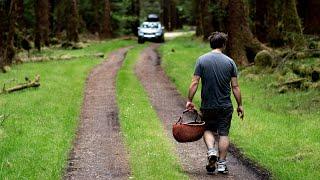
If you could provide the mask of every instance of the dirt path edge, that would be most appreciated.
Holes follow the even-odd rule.
[[[128,179],[131,173],[128,160],[129,154],[126,150],[120,130],[120,126],[118,120],[118,110],[115,95],[115,84],[118,71],[121,67],[128,51],[133,46],[128,46],[111,52],[106,60],[92,68],[86,79],[85,83],[84,94],[80,112],[79,119],[74,138],[71,144],[72,146],[68,154],[67,163],[63,171],[62,179],[81,179],[85,180],[98,179]]]
[[[257,174],[258,177],[262,179],[260,180],[265,180],[272,179],[272,175],[270,171],[263,167],[257,162],[245,156],[241,149],[237,147],[234,143],[230,143],[229,150],[230,153],[235,157],[243,164],[256,174]]]

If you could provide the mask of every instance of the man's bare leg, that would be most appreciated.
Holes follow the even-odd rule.
[[[229,140],[228,136],[220,136],[219,143],[219,159],[222,160],[226,160],[227,153],[229,145]]]
[[[217,150],[219,149],[219,136],[218,134],[211,131],[208,131],[208,130],[204,132],[203,138],[208,150],[213,148]]]
[[[208,150],[212,149],[214,148],[215,140],[214,135],[212,131],[207,130],[204,132],[203,139],[204,137],[204,141],[206,145]]]
[[[219,137],[218,133],[214,133],[215,143],[214,144],[214,148],[218,150],[219,148],[219,141],[220,137]]]
[[[228,136],[220,136],[219,143],[219,161],[217,163],[217,171],[220,173],[226,174],[228,173],[228,169],[226,163],[226,158],[229,145],[229,140]]]
[[[206,167],[207,170],[209,174],[215,173],[214,172],[216,168],[216,164],[218,153],[217,149],[214,147],[218,144],[217,140],[215,143],[215,133],[211,132],[213,131],[207,131],[206,130],[203,136],[204,140],[204,141],[207,147],[208,151],[207,155],[208,157],[208,163]]]

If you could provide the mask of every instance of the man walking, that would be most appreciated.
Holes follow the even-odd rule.
[[[186,108],[191,110],[195,108],[195,106],[192,102],[194,96],[197,90],[200,79],[202,83],[201,96],[201,107],[202,117],[206,124],[206,129],[203,137],[208,150],[207,156],[208,158],[208,163],[206,167],[208,173],[213,173],[217,166],[217,171],[224,174],[228,173],[226,162],[227,151],[229,146],[229,140],[228,136],[232,118],[233,108],[230,96],[230,92],[231,88],[238,105],[237,109],[238,115],[242,120],[244,116],[244,110],[242,106],[241,94],[237,79],[237,67],[232,59],[222,53],[226,46],[227,38],[226,34],[219,32],[214,32],[209,38],[210,44],[212,51],[201,56],[199,58],[196,64],[193,78],[189,89],[188,100]]]

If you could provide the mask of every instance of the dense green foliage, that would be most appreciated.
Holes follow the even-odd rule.
[[[141,51],[146,46],[139,46],[128,53],[123,66],[118,75],[117,80],[117,100],[119,108],[119,115],[121,127],[124,136],[125,142],[129,150],[130,158],[130,162],[132,173],[134,179],[187,179],[187,177],[182,171],[182,169],[174,155],[173,157],[173,146],[165,134],[162,124],[157,116],[156,112],[152,107],[145,91],[134,73],[134,67]]]
[[[231,130],[231,136],[232,142],[242,149],[245,155],[254,160],[271,171],[273,176],[277,179],[319,179],[320,175],[319,170],[320,144],[319,145],[320,134],[319,127],[320,107],[319,90],[295,91],[291,91],[285,94],[279,94],[276,89],[269,88],[269,84],[276,81],[276,73],[270,74],[270,70],[258,75],[244,75],[244,71],[240,71],[240,77],[239,81],[243,97],[243,101],[245,110],[245,118],[241,122],[234,112],[233,122]],[[175,84],[182,95],[186,96],[188,88],[193,72],[196,59],[201,55],[209,51],[209,45],[195,41],[189,41],[190,37],[173,40],[161,47],[161,52],[163,59],[163,66],[166,72]],[[200,99],[198,95],[194,101],[199,105]],[[245,71],[254,71],[248,69]],[[175,48],[174,52],[170,51]],[[310,63],[314,62],[313,58]]]
[[[134,0],[111,0],[111,4],[112,28],[114,31],[115,35],[131,34],[135,33],[136,27],[136,21],[141,22],[145,20],[148,14],[154,13],[160,15],[162,12],[160,0],[145,0],[137,1],[139,6],[140,12],[136,16],[132,11]],[[97,23],[102,22],[103,1],[95,1],[99,4],[93,5],[94,1],[90,0],[78,0],[78,7],[80,18],[80,32],[85,32],[87,31],[92,32],[99,31],[99,24],[94,24]],[[33,29],[36,23],[35,17],[34,0],[24,0],[24,10],[23,15],[24,23],[20,24],[22,32],[33,37]],[[51,13],[52,19],[51,26],[52,33],[56,32],[58,24],[62,26],[61,28],[65,28],[66,23],[66,19],[62,17],[64,17],[66,5],[63,0],[61,1],[53,0],[49,2],[54,4],[50,6],[54,9]],[[192,1],[180,0],[177,6],[181,19],[190,24],[195,22],[194,15],[193,17],[194,10],[193,6],[194,2]],[[98,13],[98,22],[95,22],[95,11],[99,12]],[[98,9],[93,9],[98,6]]]
[[[131,41],[109,41],[95,44],[79,51],[61,50],[60,53],[73,55],[76,58],[66,61],[51,61],[32,63],[26,63],[22,65],[14,66],[10,72],[0,76],[0,84],[6,83],[8,87],[22,81],[26,76],[32,79],[34,75],[38,74],[42,77],[40,81],[41,85],[38,89],[29,89],[9,94],[4,94],[0,95],[0,115],[9,115],[9,118],[4,121],[0,126],[0,179],[61,179],[75,133],[78,122],[79,114],[83,98],[84,83],[90,69],[101,62],[103,58],[89,57],[81,57],[82,53],[90,54],[97,50],[101,51],[105,54],[117,48],[134,43]],[[50,49],[42,55],[49,56]]]

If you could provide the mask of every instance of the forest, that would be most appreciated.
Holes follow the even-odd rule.
[[[253,63],[255,55],[260,51],[274,47],[289,47],[294,50],[313,49],[317,47],[313,40],[317,40],[320,30],[320,16],[317,10],[320,6],[320,2],[316,0],[271,0],[244,0],[158,0],[105,0],[101,1],[96,0],[0,0],[0,11],[0,33],[0,56],[1,68],[4,72],[6,67],[19,60],[14,58],[16,53],[23,49],[28,50],[34,48],[40,51],[42,47],[60,43],[67,46],[70,42],[79,42],[80,34],[91,34],[101,39],[117,37],[127,35],[137,35],[137,28],[143,20],[145,20],[148,14],[158,14],[162,23],[168,32],[186,26],[196,26],[196,36],[201,36],[205,40],[211,32],[218,31],[227,32],[229,36],[228,50],[227,54],[236,60],[237,64],[246,65]]]

